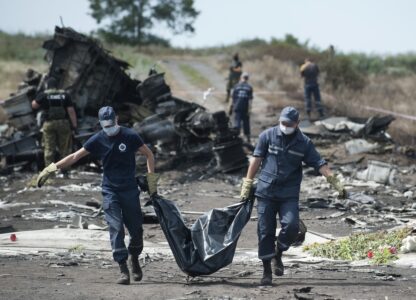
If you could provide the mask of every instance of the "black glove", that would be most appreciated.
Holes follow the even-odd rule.
[[[228,112],[229,116],[231,116],[233,111],[233,104],[230,104],[228,108]]]
[[[140,175],[136,177],[136,182],[140,188],[141,191],[146,192],[147,192],[149,188],[148,186],[147,177],[144,175]]]

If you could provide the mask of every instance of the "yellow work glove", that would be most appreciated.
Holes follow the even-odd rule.
[[[251,191],[253,186],[253,179],[243,178],[243,180],[241,190],[240,197],[243,201],[248,199],[250,196]]]
[[[52,175],[58,170],[56,164],[54,163],[52,163],[45,168],[44,168],[38,176],[36,181],[36,185],[39,187],[42,187],[51,175]]]
[[[147,176],[148,190],[149,195],[152,195],[157,194],[157,185],[160,175],[157,173],[147,173],[146,178]]]
[[[342,199],[346,198],[347,194],[346,190],[345,190],[344,186],[335,175],[331,175],[327,177],[326,178],[327,182],[339,193],[339,198],[343,198]]]

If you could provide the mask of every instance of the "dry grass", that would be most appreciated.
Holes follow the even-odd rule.
[[[286,62],[275,59],[270,56],[266,56],[261,59],[246,62],[244,65],[244,70],[252,74],[251,80],[254,85],[268,91],[284,91],[290,93],[297,91],[301,88],[302,81],[297,70],[297,66],[290,62]]]
[[[299,75],[299,65],[306,56],[313,57],[325,67],[326,53],[303,48],[276,41],[268,44],[263,41],[242,41],[235,46],[196,50],[182,49],[175,49],[149,46],[140,48],[116,45],[107,45],[114,55],[128,61],[132,66],[130,73],[134,78],[145,79],[149,68],[156,62],[158,71],[165,71],[162,61],[153,59],[174,54],[178,56],[209,56],[211,60],[216,62],[218,70],[223,70],[224,78],[226,77],[231,55],[235,51],[239,52],[244,64],[244,70],[251,73],[251,81],[257,91],[269,91],[273,93],[261,95],[270,101],[272,107],[280,108],[293,100],[302,100],[302,80]],[[361,90],[355,90],[351,88],[338,88],[335,92],[325,81],[325,74],[321,75],[323,97],[323,101],[327,108],[338,114],[353,116],[368,117],[378,113],[362,109],[364,105],[381,108],[399,113],[416,116],[416,107],[414,103],[416,96],[416,74],[409,72],[400,77],[392,75],[373,75],[366,78],[367,85]],[[24,76],[25,72],[29,67],[42,72],[47,71],[47,65],[42,59],[44,51],[40,46],[45,37],[8,36],[0,32],[0,42],[5,45],[0,51],[0,100],[8,98],[9,94],[16,91],[17,86]],[[416,122],[400,118],[390,126],[389,131],[395,139],[404,143],[416,145]],[[304,103],[300,101],[291,104],[302,109]],[[170,83],[175,82],[169,73],[166,78]],[[342,63],[337,70],[342,77]],[[338,57],[340,62],[345,62],[342,57]],[[405,66],[412,66],[408,62]]]
[[[0,100],[7,99],[11,93],[15,92],[19,83],[24,79],[25,73],[28,68],[31,68],[38,71],[43,73],[47,71],[47,66],[46,62],[37,61],[33,63],[17,61],[10,61],[0,60]]]
[[[415,103],[416,95],[416,75],[408,75],[399,77],[384,75],[373,75],[367,78],[367,85],[361,90],[356,90],[344,87],[333,91],[330,85],[325,83],[325,74],[323,73],[320,80],[323,102],[330,112],[351,117],[369,117],[380,113],[364,109],[363,106],[369,106],[412,116],[416,116],[416,107]],[[286,92],[286,96],[266,95],[263,97],[270,100],[273,105],[280,107],[282,103],[288,103],[287,99],[298,100],[302,100],[303,94],[303,82],[299,74],[299,66],[289,61],[281,61],[269,55],[262,56],[262,58],[243,60],[244,71],[251,73],[251,81],[256,88],[273,92],[282,91]],[[416,122],[398,117],[389,128],[389,132],[393,137],[397,141],[404,144],[416,145]],[[225,59],[218,62],[217,66],[219,69],[226,70],[229,62]],[[299,107],[304,105],[298,102],[294,102],[292,105]]]
[[[415,103],[416,95],[416,75],[409,75],[405,77],[397,78],[389,76],[375,76],[369,79],[366,87],[360,91],[356,91],[348,89],[341,89],[334,92],[329,89],[326,89],[328,96],[323,99],[329,104],[333,111],[349,116],[366,117],[378,114],[377,112],[365,109],[365,105],[407,115],[416,116],[416,107]],[[401,117],[396,117],[396,119],[389,128],[389,132],[396,141],[405,144],[416,145],[416,121],[409,120]]]

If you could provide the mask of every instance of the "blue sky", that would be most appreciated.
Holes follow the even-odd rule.
[[[257,37],[266,39],[283,37],[287,33],[293,34],[302,41],[309,40],[311,44],[323,49],[332,43],[339,50],[346,52],[360,52],[384,54],[391,54],[407,52],[416,52],[415,30],[416,26],[416,1],[406,0],[289,0],[196,0],[196,8],[202,12],[195,23],[196,34],[189,36],[173,36],[161,27],[156,32],[171,39],[171,43],[176,46],[201,47],[222,45]],[[59,16],[63,17],[65,25],[86,33],[96,29],[98,24],[89,16],[88,0],[0,0],[0,30],[8,32],[23,32],[28,33],[43,32],[52,32],[55,25],[60,25]]]

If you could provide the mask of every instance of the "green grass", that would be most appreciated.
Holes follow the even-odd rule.
[[[104,46],[111,51],[112,55],[119,59],[123,60],[129,63],[131,67],[126,71],[134,78],[141,80],[143,80],[148,77],[149,70],[153,67],[155,67],[158,73],[166,72],[166,69],[161,61],[157,55],[152,56],[143,52],[139,49],[131,46],[121,45],[110,44]]]
[[[40,60],[36,60],[32,63],[26,61],[16,60],[6,60],[0,58],[0,101],[8,98],[10,93],[13,93],[17,91],[18,84],[24,79],[27,69],[31,68],[42,73],[47,71],[48,67],[47,62]]]
[[[401,247],[403,239],[410,234],[411,230],[410,228],[406,228],[388,232],[387,231],[383,231],[372,233],[362,233],[354,234],[347,238],[321,244],[315,243],[304,247],[304,250],[310,252],[313,256],[317,256],[340,260],[349,260],[351,261],[366,259],[370,250],[373,255],[370,261],[375,264],[385,264],[393,260],[397,259],[396,253],[391,253],[390,249],[398,249]]]
[[[43,41],[44,41],[51,37],[46,35],[42,35],[28,36],[23,34],[19,34],[11,35],[0,31],[0,60],[14,60],[27,63],[30,63],[42,61],[45,51],[42,47]]]
[[[207,88],[211,86],[211,84],[209,80],[198,72],[198,70],[187,64],[180,64],[179,67],[182,73],[187,77],[191,84],[192,84],[198,87],[206,89]]]

